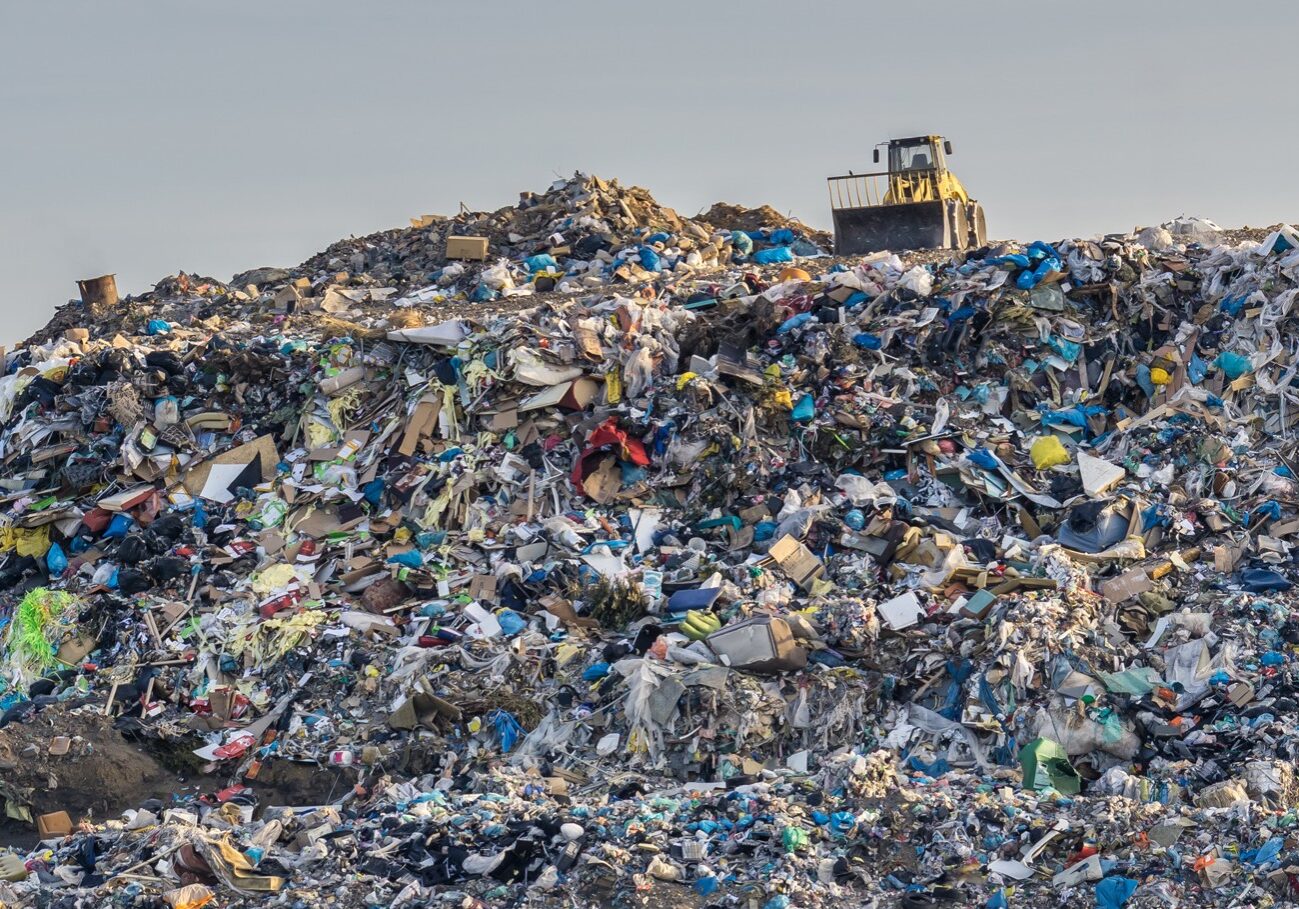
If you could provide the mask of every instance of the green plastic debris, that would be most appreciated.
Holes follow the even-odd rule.
[[[786,826],[782,833],[782,843],[784,848],[787,853],[792,853],[806,848],[809,842],[809,836],[806,830],[800,827],[794,826]]]
[[[21,601],[7,630],[5,641],[10,663],[19,675],[25,677],[38,676],[55,664],[55,643],[61,635],[60,618],[77,600],[66,591],[54,591],[41,587],[29,591]]]
[[[1122,694],[1139,697],[1146,695],[1157,686],[1164,683],[1160,674],[1152,668],[1143,666],[1112,673],[1101,671],[1096,673],[1110,694]]]
[[[1023,771],[1023,784],[1026,788],[1039,789],[1053,788],[1064,795],[1077,795],[1081,788],[1081,777],[1069,761],[1064,748],[1058,742],[1045,738],[1039,738],[1023,746],[1018,755]]]

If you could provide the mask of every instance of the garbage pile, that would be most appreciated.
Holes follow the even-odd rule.
[[[1006,244],[958,255],[883,253],[848,261],[825,256],[825,238],[759,208],[681,220],[644,193],[580,175],[494,215],[462,215],[335,246],[296,269],[259,269],[227,283],[180,273],[140,296],[70,304],[6,361],[0,384],[0,680],[0,782],[10,846],[0,857],[0,904],[59,907],[628,905],[759,907],[1282,905],[1298,892],[1294,579],[1299,507],[1294,301],[1299,292],[1299,234],[1286,226],[1234,243],[1208,221],[1092,240]],[[488,256],[448,261],[450,237],[486,239]]]

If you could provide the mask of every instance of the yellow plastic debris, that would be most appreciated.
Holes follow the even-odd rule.
[[[1069,463],[1070,456],[1057,436],[1053,435],[1046,435],[1037,439],[1030,447],[1030,456],[1036,469],[1042,470]]]
[[[808,282],[812,280],[810,273],[803,269],[792,266],[787,266],[780,271],[778,278],[779,282],[795,281]]]
[[[1171,375],[1165,370],[1159,367],[1155,367],[1151,369],[1150,375],[1152,383],[1156,385],[1167,385],[1171,380]]]

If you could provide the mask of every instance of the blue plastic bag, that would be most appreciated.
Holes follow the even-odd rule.
[[[851,812],[841,811],[832,813],[829,819],[829,827],[832,833],[838,837],[848,837],[857,829],[857,819]]]
[[[1016,278],[1016,286],[1021,289],[1026,290],[1034,288],[1048,275],[1053,272],[1058,272],[1062,270],[1062,263],[1058,258],[1050,257],[1044,259],[1032,270],[1022,270]]]
[[[102,536],[106,539],[120,539],[125,537],[132,527],[134,522],[127,514],[119,513],[114,515]]]
[[[741,231],[733,231],[731,235],[733,251],[737,257],[746,257],[753,251],[753,240],[745,233]]]
[[[1138,887],[1138,881],[1122,877],[1115,876],[1106,878],[1096,885],[1095,898],[1098,909],[1120,909],[1127,902]]]
[[[811,321],[815,318],[814,313],[806,312],[794,315],[781,324],[777,329],[777,334],[785,334]]]
[[[489,719],[494,725],[501,744],[502,751],[508,753],[522,736],[526,735],[526,731],[512,715],[498,708],[489,715]]]
[[[1280,520],[1282,513],[1281,504],[1274,500],[1268,500],[1252,509],[1248,514],[1246,521],[1246,527],[1254,527],[1260,522],[1266,520]]]
[[[862,332],[857,334],[853,338],[853,342],[855,346],[865,350],[880,350],[882,347],[882,339],[876,335]]]
[[[507,608],[495,614],[505,636],[513,636],[522,632],[527,626],[527,621],[517,613]]]
[[[1284,841],[1282,836],[1271,836],[1255,853],[1252,859],[1252,863],[1256,865],[1264,865],[1276,860],[1280,852]]]
[[[1251,593],[1280,592],[1289,590],[1294,584],[1276,571],[1259,568],[1249,568],[1241,571],[1240,577],[1242,586]]]
[[[790,262],[794,261],[794,257],[789,247],[783,246],[780,246],[762,250],[753,253],[752,257],[753,263],[765,265]]]
[[[768,239],[772,245],[787,246],[795,241],[795,235],[793,230],[786,228],[774,230],[770,235]]]
[[[170,325],[166,320],[156,319],[150,319],[147,323],[147,334],[151,336],[165,335],[170,333],[171,329]]]
[[[597,662],[583,671],[582,678],[586,681],[597,681],[604,678],[610,673],[611,669],[610,664],[606,662]]]
[[[57,577],[61,576],[68,566],[68,560],[66,555],[61,547],[58,543],[53,543],[50,547],[46,554],[46,562],[47,568],[51,577]]]
[[[661,269],[661,258],[657,252],[652,248],[648,246],[641,246],[638,250],[641,265],[645,270],[657,272]]]

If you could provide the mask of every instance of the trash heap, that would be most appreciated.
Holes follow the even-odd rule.
[[[825,238],[759,208],[681,219],[641,191],[579,175],[495,215],[464,215],[337,245],[296,269],[259,269],[227,283],[180,273],[141,296],[70,304],[6,361],[0,384],[0,617],[0,783],[11,846],[0,857],[0,904],[49,907],[372,906],[1078,906],[1285,905],[1299,892],[1293,548],[1299,540],[1293,304],[1299,292],[1299,234],[1290,228],[1234,235],[1192,218],[1136,234],[972,251],[828,258]],[[470,265],[446,259],[446,240],[485,237],[491,255]]]

